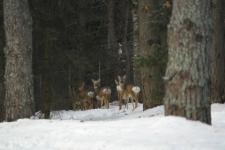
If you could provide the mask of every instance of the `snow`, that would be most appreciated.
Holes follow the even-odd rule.
[[[141,103],[135,111],[132,111],[132,105],[129,103],[129,109],[119,111],[118,106],[110,105],[110,109],[102,109],[82,111],[55,111],[51,113],[51,120],[37,119],[42,116],[39,112],[31,119],[22,119],[15,122],[9,122],[0,123],[0,150],[81,150],[160,150],[225,150],[225,118],[225,104],[212,104],[212,126],[209,126],[200,122],[187,120],[179,117],[163,117],[163,105],[143,112]]]

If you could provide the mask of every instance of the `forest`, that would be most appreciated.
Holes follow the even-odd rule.
[[[59,149],[94,149],[99,150],[124,149],[155,149],[164,149],[168,150],[179,149],[198,149],[224,150],[225,146],[222,141],[225,137],[225,124],[224,120],[225,110],[225,5],[225,0],[70,0],[0,0],[0,149],[16,149],[20,150],[31,149],[36,145],[36,149],[54,150]],[[170,135],[174,138],[167,139]],[[112,142],[113,138],[118,140]],[[90,141],[86,142],[90,136]],[[142,133],[141,130],[147,131]],[[173,135],[170,131],[174,131]]]

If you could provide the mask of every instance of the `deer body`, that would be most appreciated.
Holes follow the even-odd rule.
[[[92,78],[92,81],[94,88],[97,101],[101,103],[100,104],[101,107],[106,106],[108,109],[109,107],[109,103],[111,96],[111,89],[108,87],[100,87],[100,79],[98,80],[93,80]]]
[[[83,110],[93,109],[93,103],[94,93],[90,92],[86,92],[84,93],[80,95],[79,95],[81,103],[82,109]]]
[[[140,87],[136,86],[135,86],[132,84],[125,84],[126,82],[126,76],[120,77],[122,76],[118,76],[118,80],[115,80],[116,85],[117,85],[116,89],[117,89],[119,104],[119,109],[123,108],[122,107],[123,101],[125,105],[125,108],[128,108],[129,99],[131,102],[133,107],[133,111],[136,107],[137,109],[138,103],[138,99],[140,91]]]
[[[93,109],[93,103],[94,93],[93,91],[89,91],[84,88],[84,83],[81,83],[83,84],[79,87],[78,92],[78,97],[80,101],[81,105],[81,108],[82,110]]]

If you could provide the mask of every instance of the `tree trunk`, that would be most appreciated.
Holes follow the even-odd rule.
[[[114,20],[114,6],[115,8],[114,0],[108,0],[108,49],[113,51],[114,49],[115,51],[116,42],[115,35]]]
[[[124,28],[123,33],[124,31],[123,38],[123,49],[125,53],[126,59],[126,71],[125,71],[127,76],[127,80],[129,84],[130,83],[132,79],[131,72],[132,72],[131,69],[131,54],[130,56],[131,50],[129,49],[128,36],[128,32],[129,28],[128,30],[129,13],[129,2],[128,0],[124,1],[126,2],[124,8],[124,26],[123,30]]]
[[[51,82],[52,84],[51,72],[47,71],[50,69],[50,52],[52,49],[52,38],[50,33],[50,29],[46,27],[43,39],[44,37],[44,51],[43,62],[42,67],[43,65],[43,72],[42,70],[43,76],[42,90],[43,97],[42,95],[43,101],[42,112],[44,113],[44,117],[45,119],[49,119],[50,117],[51,108],[52,104],[52,90]]]
[[[133,59],[135,59],[138,55],[139,57],[139,50],[138,45],[139,47],[138,43],[139,44],[138,42],[139,38],[139,32],[138,15],[138,0],[133,0],[132,3],[132,15],[133,31],[133,54],[134,52]],[[133,67],[134,75],[134,84],[140,86],[141,86],[141,75],[140,68],[134,63]]]
[[[4,82],[4,71],[5,61],[3,49],[4,49],[4,29],[3,25],[4,27],[3,18],[3,0],[0,0],[0,122],[4,120],[4,109],[5,111],[4,106],[5,93]]]
[[[27,0],[4,0],[4,25],[6,36],[6,45],[4,50],[6,59],[5,76],[5,84],[6,92],[5,101],[6,112],[5,117],[7,121],[12,121],[21,118],[30,117],[34,111],[33,90],[32,67],[32,20],[29,9],[28,2]]]
[[[132,81],[133,83],[133,71],[131,57],[133,53],[131,46],[131,42],[130,37],[131,27],[129,23],[130,21],[131,23],[131,10],[130,8],[131,2],[128,0],[121,1],[117,0],[115,3],[115,21],[116,19],[115,26],[115,31],[118,44],[118,50],[117,48],[118,54],[117,52],[118,62],[118,74],[122,75],[126,74],[127,76],[127,82],[131,83]],[[119,49],[123,50],[120,52],[119,53],[120,50]]]
[[[211,119],[210,102],[209,98],[210,90],[209,83],[210,77],[209,72],[210,74],[209,64],[210,66],[209,58],[209,54],[211,46],[212,41],[211,40],[211,18],[212,20],[211,11],[210,0],[173,0],[173,8],[172,15],[168,29],[168,33],[169,59],[168,61],[165,79],[167,80],[166,87],[166,94],[164,99],[165,105],[165,115],[169,115],[182,116],[192,120],[198,120],[211,125]]]
[[[161,13],[162,7],[163,5],[162,0],[139,0],[138,6],[139,26],[139,42],[138,46],[140,53],[141,57],[146,58],[151,57],[155,59],[161,52],[165,53],[166,49],[162,47],[163,39],[166,40],[162,36],[166,30],[166,23],[159,22],[162,20],[157,17]],[[161,60],[156,60],[156,61],[148,59],[149,62],[150,60],[152,65],[149,65],[141,66],[141,71],[142,93],[144,106],[144,110],[153,107],[163,104],[162,100],[164,95],[164,86],[162,78],[165,68],[165,64],[161,63]]]
[[[222,103],[224,102],[223,95],[224,97],[225,75],[225,64],[224,60],[225,60],[224,40],[224,0],[213,0],[213,39],[211,53],[211,102],[218,103]]]

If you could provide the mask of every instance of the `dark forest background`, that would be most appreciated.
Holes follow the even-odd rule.
[[[128,0],[121,1],[119,0],[115,0],[111,6],[107,1],[99,0],[30,0],[29,2],[33,20],[33,66],[34,88],[34,92],[36,107],[36,111],[41,109],[43,104],[43,96],[45,91],[41,88],[43,85],[46,77],[50,88],[48,93],[50,96],[51,109],[72,109],[72,105],[73,101],[70,92],[71,87],[77,88],[81,81],[85,81],[88,86],[92,86],[90,81],[92,78],[97,79],[99,76],[99,67],[100,65],[100,70],[102,85],[109,85],[115,92],[115,87],[114,80],[117,75],[127,73],[129,74],[129,81],[133,82],[132,69],[132,62],[131,64],[133,50],[132,45],[132,36],[133,32],[132,25],[132,2]],[[1,14],[0,30],[1,28],[0,43],[1,49],[0,54],[1,60],[4,60],[3,51],[4,44],[3,17]],[[112,42],[108,40],[108,30],[113,30],[115,36]],[[113,7],[114,12],[110,19],[108,15],[109,7]],[[120,42],[122,44],[123,54],[119,56],[118,51]],[[0,68],[4,67],[4,61],[1,61]],[[5,72],[1,72],[1,81],[3,78]],[[113,29],[109,29],[109,21],[113,27]],[[0,13],[3,14],[2,10],[0,8]],[[110,22],[111,19],[117,21]],[[113,100],[115,97],[115,93],[112,98]],[[1,0],[1,8],[3,8]]]

